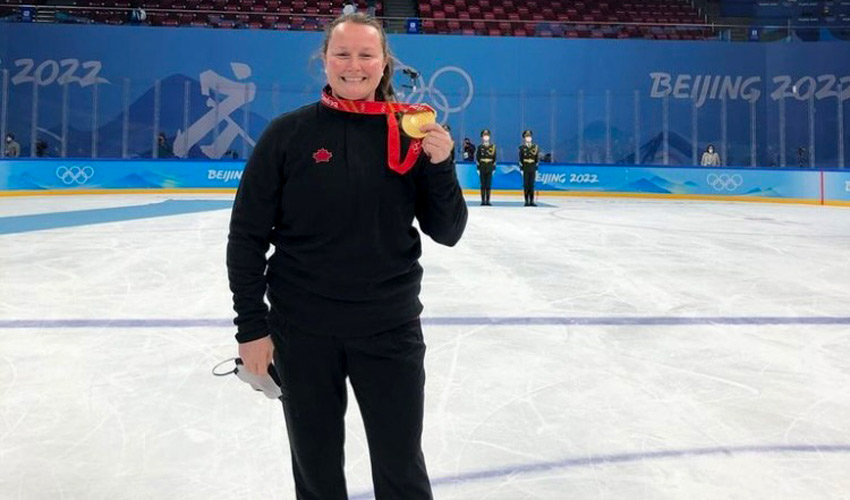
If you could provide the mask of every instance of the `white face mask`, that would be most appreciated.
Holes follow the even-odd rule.
[[[532,141],[532,137],[525,137],[525,142],[530,144]]]
[[[488,136],[483,136],[482,139],[484,142],[485,143],[489,143],[490,139],[490,137]]]
[[[11,137],[7,137],[6,140],[6,142],[11,142],[12,140],[12,138]]]

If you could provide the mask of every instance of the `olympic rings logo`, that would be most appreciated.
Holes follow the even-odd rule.
[[[85,166],[81,167],[75,166],[59,166],[56,170],[56,175],[61,181],[67,185],[77,184],[80,185],[84,184],[94,176],[95,170],[90,166]]]
[[[733,191],[740,187],[743,183],[743,179],[741,175],[737,174],[727,175],[729,174],[717,174],[711,173],[706,178],[707,183],[716,191]]]
[[[461,68],[454,66],[445,66],[436,71],[425,86],[422,75],[415,70],[411,72],[416,75],[413,79],[414,83],[413,89],[406,97],[406,102],[413,104],[419,104],[426,100],[438,111],[443,112],[445,116],[439,121],[444,122],[450,114],[460,112],[470,104],[474,95],[474,84],[469,74]],[[465,82],[465,92],[461,91],[459,95],[464,96],[463,101],[456,105],[451,105],[448,98],[436,85],[438,78],[453,73],[458,74]],[[397,60],[397,70],[410,74],[411,68]]]

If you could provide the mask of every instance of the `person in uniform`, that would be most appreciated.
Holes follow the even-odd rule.
[[[417,125],[416,136],[403,124],[424,106],[397,103],[392,86],[393,61],[382,25],[362,12],[343,16],[328,24],[321,51],[327,82],[319,100],[278,117],[267,126],[246,164],[231,214],[226,261],[236,316],[236,338],[245,369],[257,376],[265,375],[271,362],[280,377],[283,409],[289,440],[297,500],[347,500],[344,466],[345,418],[349,380],[360,409],[366,433],[376,500],[429,500],[433,498],[421,445],[424,412],[425,348],[420,318],[423,307],[419,299],[422,277],[420,231],[441,245],[452,246],[459,242],[467,222],[467,208],[450,155],[454,144],[448,131],[433,121]],[[267,259],[269,244],[275,245],[275,252]],[[400,136],[399,120],[407,135]]]
[[[536,206],[534,199],[534,193],[535,183],[539,160],[539,146],[533,143],[533,138],[531,130],[525,130],[522,134],[523,142],[519,147],[520,168],[523,175],[523,187],[525,202],[525,206]]]
[[[484,129],[481,133],[482,144],[478,146],[475,157],[477,167],[480,179],[481,203],[482,206],[491,206],[490,199],[492,179],[496,164],[496,146],[490,142],[491,136],[489,129]]]

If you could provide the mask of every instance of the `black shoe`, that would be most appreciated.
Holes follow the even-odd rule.
[[[482,201],[480,204],[480,206],[486,206],[487,204],[486,202]]]
[[[528,205],[530,206],[535,207],[538,205],[536,203],[532,202]]]

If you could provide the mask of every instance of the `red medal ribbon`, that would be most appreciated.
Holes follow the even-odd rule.
[[[405,174],[410,170],[418,159],[422,150],[421,139],[412,138],[403,162],[400,157],[401,142],[398,122],[394,113],[421,112],[430,112],[435,113],[434,109],[427,105],[421,104],[408,104],[379,101],[355,101],[340,99],[331,95],[329,86],[322,91],[321,100],[322,104],[332,109],[357,114],[386,115],[388,126],[388,160],[389,168],[400,174]]]

